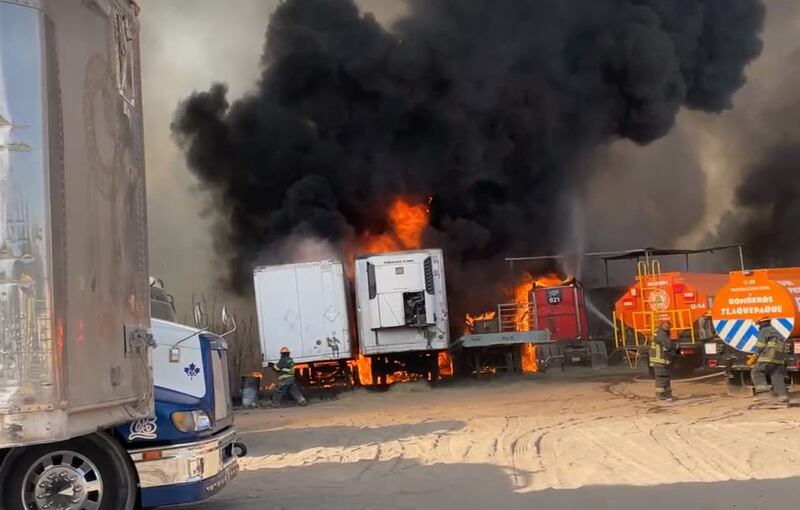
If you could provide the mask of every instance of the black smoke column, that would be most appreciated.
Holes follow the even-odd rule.
[[[223,84],[187,98],[175,116],[173,130],[192,170],[205,186],[222,222],[217,246],[230,271],[225,280],[238,292],[250,288],[251,268],[290,236],[317,237],[343,247],[367,231],[377,233],[386,228],[386,208],[398,194],[421,202],[433,196],[427,244],[446,249],[451,316],[491,307],[497,300],[498,278],[509,274],[496,260],[508,254],[544,253],[556,248],[568,221],[560,200],[585,174],[576,163],[599,145],[623,136],[643,145],[668,133],[681,106],[715,113],[730,107],[732,94],[743,85],[745,65],[760,53],[765,6],[758,0],[409,0],[409,14],[388,31],[349,0],[286,0],[277,8],[269,23],[259,84],[248,96],[229,104]]]

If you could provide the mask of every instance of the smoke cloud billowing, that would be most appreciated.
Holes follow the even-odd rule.
[[[210,255],[214,252],[209,233],[217,218],[216,211],[209,209],[205,196],[192,192],[198,179],[185,170],[185,159],[170,138],[170,122],[175,105],[200,84],[208,84],[214,77],[225,76],[233,94],[241,94],[255,82],[259,73],[253,62],[257,62],[260,52],[258,41],[263,37],[265,24],[277,0],[236,0],[235,6],[216,0],[138,0],[140,6],[142,70],[147,181],[150,274],[163,278],[168,291],[174,295],[179,318],[190,317],[192,313],[192,296],[202,294],[223,297],[214,287],[216,282],[206,276],[215,272],[218,266]]]
[[[252,268],[266,252],[279,249],[285,240],[309,235],[343,247],[365,233],[386,231],[386,209],[396,195],[423,202],[432,197],[430,226],[424,244],[445,248],[452,313],[491,307],[499,297],[488,290],[501,286],[498,260],[507,255],[546,253],[561,248],[570,222],[569,198],[591,178],[589,166],[580,164],[606,143],[620,138],[644,145],[668,134],[681,107],[716,113],[731,107],[731,95],[745,83],[744,67],[760,53],[764,6],[759,0],[409,0],[407,14],[387,30],[348,0],[287,0],[275,11],[269,23],[259,84],[249,95],[230,103],[223,84],[187,98],[175,116],[172,130],[192,169],[218,205],[224,222],[217,245],[229,268],[227,280],[233,289],[244,292],[250,285]]]
[[[718,242],[742,242],[745,246],[746,262],[749,267],[775,267],[800,265],[800,239],[796,233],[800,222],[800,177],[797,166],[800,161],[800,136],[779,141],[761,154],[761,159],[748,169],[746,177],[735,192],[735,208],[724,216],[714,240]]]
[[[777,78],[764,84],[759,90],[763,105],[742,128],[739,137],[753,145],[750,156],[742,171],[742,177],[735,188],[733,203],[710,239],[711,242],[740,242],[744,244],[746,266],[752,267],[800,266],[800,238],[796,233],[800,220],[800,168],[800,98],[797,93],[800,88],[800,47],[796,35],[800,25],[800,4],[786,1],[770,5],[770,15],[786,20],[781,30],[774,34],[775,44],[781,51],[774,55],[774,74]]]

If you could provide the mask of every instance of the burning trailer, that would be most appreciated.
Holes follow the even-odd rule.
[[[672,326],[671,337],[677,344],[675,363],[676,370],[692,371],[703,366],[703,342],[714,336],[711,320],[711,310],[715,297],[729,281],[726,274],[689,272],[689,255],[742,247],[736,245],[694,250],[662,250],[649,248],[620,253],[604,258],[604,262],[620,260],[637,260],[637,274],[634,281],[623,295],[616,301],[613,314],[614,338],[616,348],[624,353],[631,367],[637,368],[641,359],[646,359],[649,345],[660,323],[668,319]],[[686,271],[662,272],[660,261],[652,257],[678,255],[686,257]]]
[[[431,381],[453,374],[448,348],[450,341],[443,252],[437,248],[365,255],[357,257],[355,264],[355,290],[359,345],[358,369],[361,385],[379,384],[383,385],[405,380],[426,379]]]
[[[357,382],[366,386],[416,380],[434,381],[453,374],[449,351],[449,331],[443,258],[442,250],[416,250],[360,256],[356,260],[353,286],[356,302],[355,315],[351,303],[351,290],[342,261],[332,260],[260,267],[253,271],[263,366],[279,361],[281,346],[288,346],[296,365],[297,381],[306,388],[348,388]]]
[[[342,263],[338,259],[313,262],[259,267],[254,270],[254,284],[263,366],[279,362],[281,346],[288,347],[296,364],[297,381],[303,386],[313,388],[348,387],[354,382],[351,361],[355,354],[352,330],[348,284]]]
[[[718,293],[712,309],[713,328],[718,336],[704,343],[705,365],[712,368],[725,367],[728,392],[733,395],[752,394],[751,368],[747,360],[755,352],[759,331],[755,321],[764,316],[769,317],[771,325],[790,343],[790,350],[786,358],[787,377],[793,385],[800,382],[800,297],[800,268],[779,268],[731,272],[726,278],[726,283]]]
[[[460,371],[465,374],[478,375],[500,371],[509,372],[543,372],[555,366],[563,370],[565,361],[564,351],[566,345],[558,340],[574,337],[580,331],[586,331],[586,319],[582,293],[572,276],[564,279],[552,274],[536,278],[527,273],[525,279],[513,291],[513,302],[498,304],[496,309],[477,316],[466,315],[465,334],[455,342],[453,348],[457,358]]]

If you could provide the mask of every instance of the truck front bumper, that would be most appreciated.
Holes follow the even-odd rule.
[[[750,372],[752,367],[747,364],[747,359],[750,354],[738,351],[720,341],[708,342],[708,346],[704,347],[704,365],[710,368],[724,368],[728,373],[735,372]],[[793,373],[800,371],[800,341],[793,342],[793,351],[786,356],[786,360],[787,372]]]
[[[238,474],[238,459],[233,451],[237,433],[233,430],[229,430],[199,442],[168,446],[134,450],[129,452],[138,473],[140,490],[140,503],[143,508],[172,505],[194,502],[210,497],[219,491]]]

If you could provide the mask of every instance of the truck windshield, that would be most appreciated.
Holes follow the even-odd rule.
[[[176,314],[173,297],[163,289],[155,286],[151,286],[151,317],[171,322],[176,322]]]

